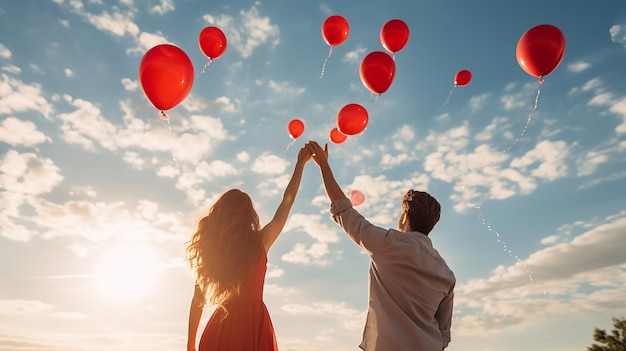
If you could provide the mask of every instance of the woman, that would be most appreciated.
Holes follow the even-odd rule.
[[[267,260],[267,253],[282,230],[294,201],[301,181],[304,166],[311,158],[310,152],[304,147],[299,151],[294,171],[274,216],[268,224],[261,228],[258,216],[248,195],[236,189],[227,191],[213,204],[207,215],[200,220],[187,248],[187,258],[196,276],[195,289],[190,308],[187,351],[196,351],[195,343],[197,332],[203,309],[206,303],[217,305],[201,336],[198,351],[273,351],[278,350],[274,329],[267,309],[262,299]]]

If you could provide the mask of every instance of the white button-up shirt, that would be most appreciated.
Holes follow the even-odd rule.
[[[372,224],[355,210],[348,199],[340,199],[332,202],[330,210],[333,219],[341,226],[351,239],[369,255],[371,260],[369,272],[369,303],[366,323],[360,348],[369,351],[440,351],[450,343],[450,332],[453,307],[454,288],[456,281],[455,276],[444,260],[434,248],[429,237],[419,232],[403,232],[393,229],[383,229]]]

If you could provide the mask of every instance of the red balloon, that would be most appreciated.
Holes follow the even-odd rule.
[[[380,39],[383,46],[386,50],[393,54],[403,49],[408,41],[410,33],[407,24],[403,21],[399,19],[394,19],[387,22],[382,28],[380,34]]]
[[[194,69],[191,61],[185,52],[176,46],[169,44],[162,44],[154,47],[147,51],[141,61],[139,68],[139,77],[141,85],[146,96],[156,108],[162,111],[171,109],[180,103],[188,94],[192,87],[194,78]]]
[[[222,30],[216,27],[212,26],[205,27],[200,33],[198,40],[199,46],[201,50],[208,58],[212,60],[216,59],[222,55],[225,51],[227,47],[227,40],[225,35]]]
[[[368,112],[364,107],[358,104],[352,103],[344,106],[339,112],[337,118],[337,128],[339,132],[345,135],[354,135],[360,133],[367,127],[368,121]]]
[[[299,119],[294,119],[289,122],[288,127],[288,131],[291,138],[295,139],[299,137],[304,131],[304,123]]]
[[[549,74],[560,64],[564,55],[566,47],[566,41],[564,36],[560,29],[550,24],[544,24],[533,27],[523,34],[518,43],[516,49],[516,55],[518,63],[524,71],[533,76],[540,78]]]
[[[348,38],[349,34],[349,24],[347,20],[343,17],[338,15],[334,15],[327,18],[323,23],[321,31],[324,39],[328,45],[332,46],[336,46],[341,44]]]
[[[468,70],[460,70],[460,71],[456,73],[454,80],[454,85],[457,86],[464,86],[470,83],[472,76],[471,72]]]
[[[350,199],[353,206],[357,206],[363,203],[365,199],[365,197],[363,193],[357,190],[352,190],[351,193]]]
[[[396,68],[393,58],[385,52],[379,51],[375,51],[367,55],[362,61],[360,67],[360,77],[365,87],[374,93],[381,94],[388,90],[394,80]]]
[[[330,132],[329,137],[330,141],[336,144],[340,144],[344,142],[347,138],[347,135],[344,134],[340,132],[337,128],[333,128]]]

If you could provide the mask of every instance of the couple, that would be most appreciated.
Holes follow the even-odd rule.
[[[227,191],[212,206],[207,215],[200,220],[187,248],[187,258],[196,276],[195,289],[190,308],[187,351],[278,351],[274,329],[268,312],[262,299],[268,251],[282,230],[299,188],[305,163],[312,159],[319,166],[326,193],[331,203],[330,210],[332,217],[355,243],[370,256],[369,283],[369,303],[366,323],[360,348],[369,351],[442,351],[449,343],[455,281],[454,274],[434,248],[428,235],[440,218],[440,204],[426,192],[410,190],[402,196],[402,206],[397,229],[384,229],[371,224],[356,211],[336,181],[328,163],[328,149],[311,140],[299,151],[295,168],[276,213],[267,225],[261,226],[249,196],[237,189]],[[217,306],[203,332],[197,350],[195,343],[202,312],[206,302]]]

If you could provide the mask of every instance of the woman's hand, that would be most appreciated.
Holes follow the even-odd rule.
[[[297,162],[304,164],[310,160],[311,160],[312,156],[312,155],[309,149],[305,146],[303,146],[298,153]]]

